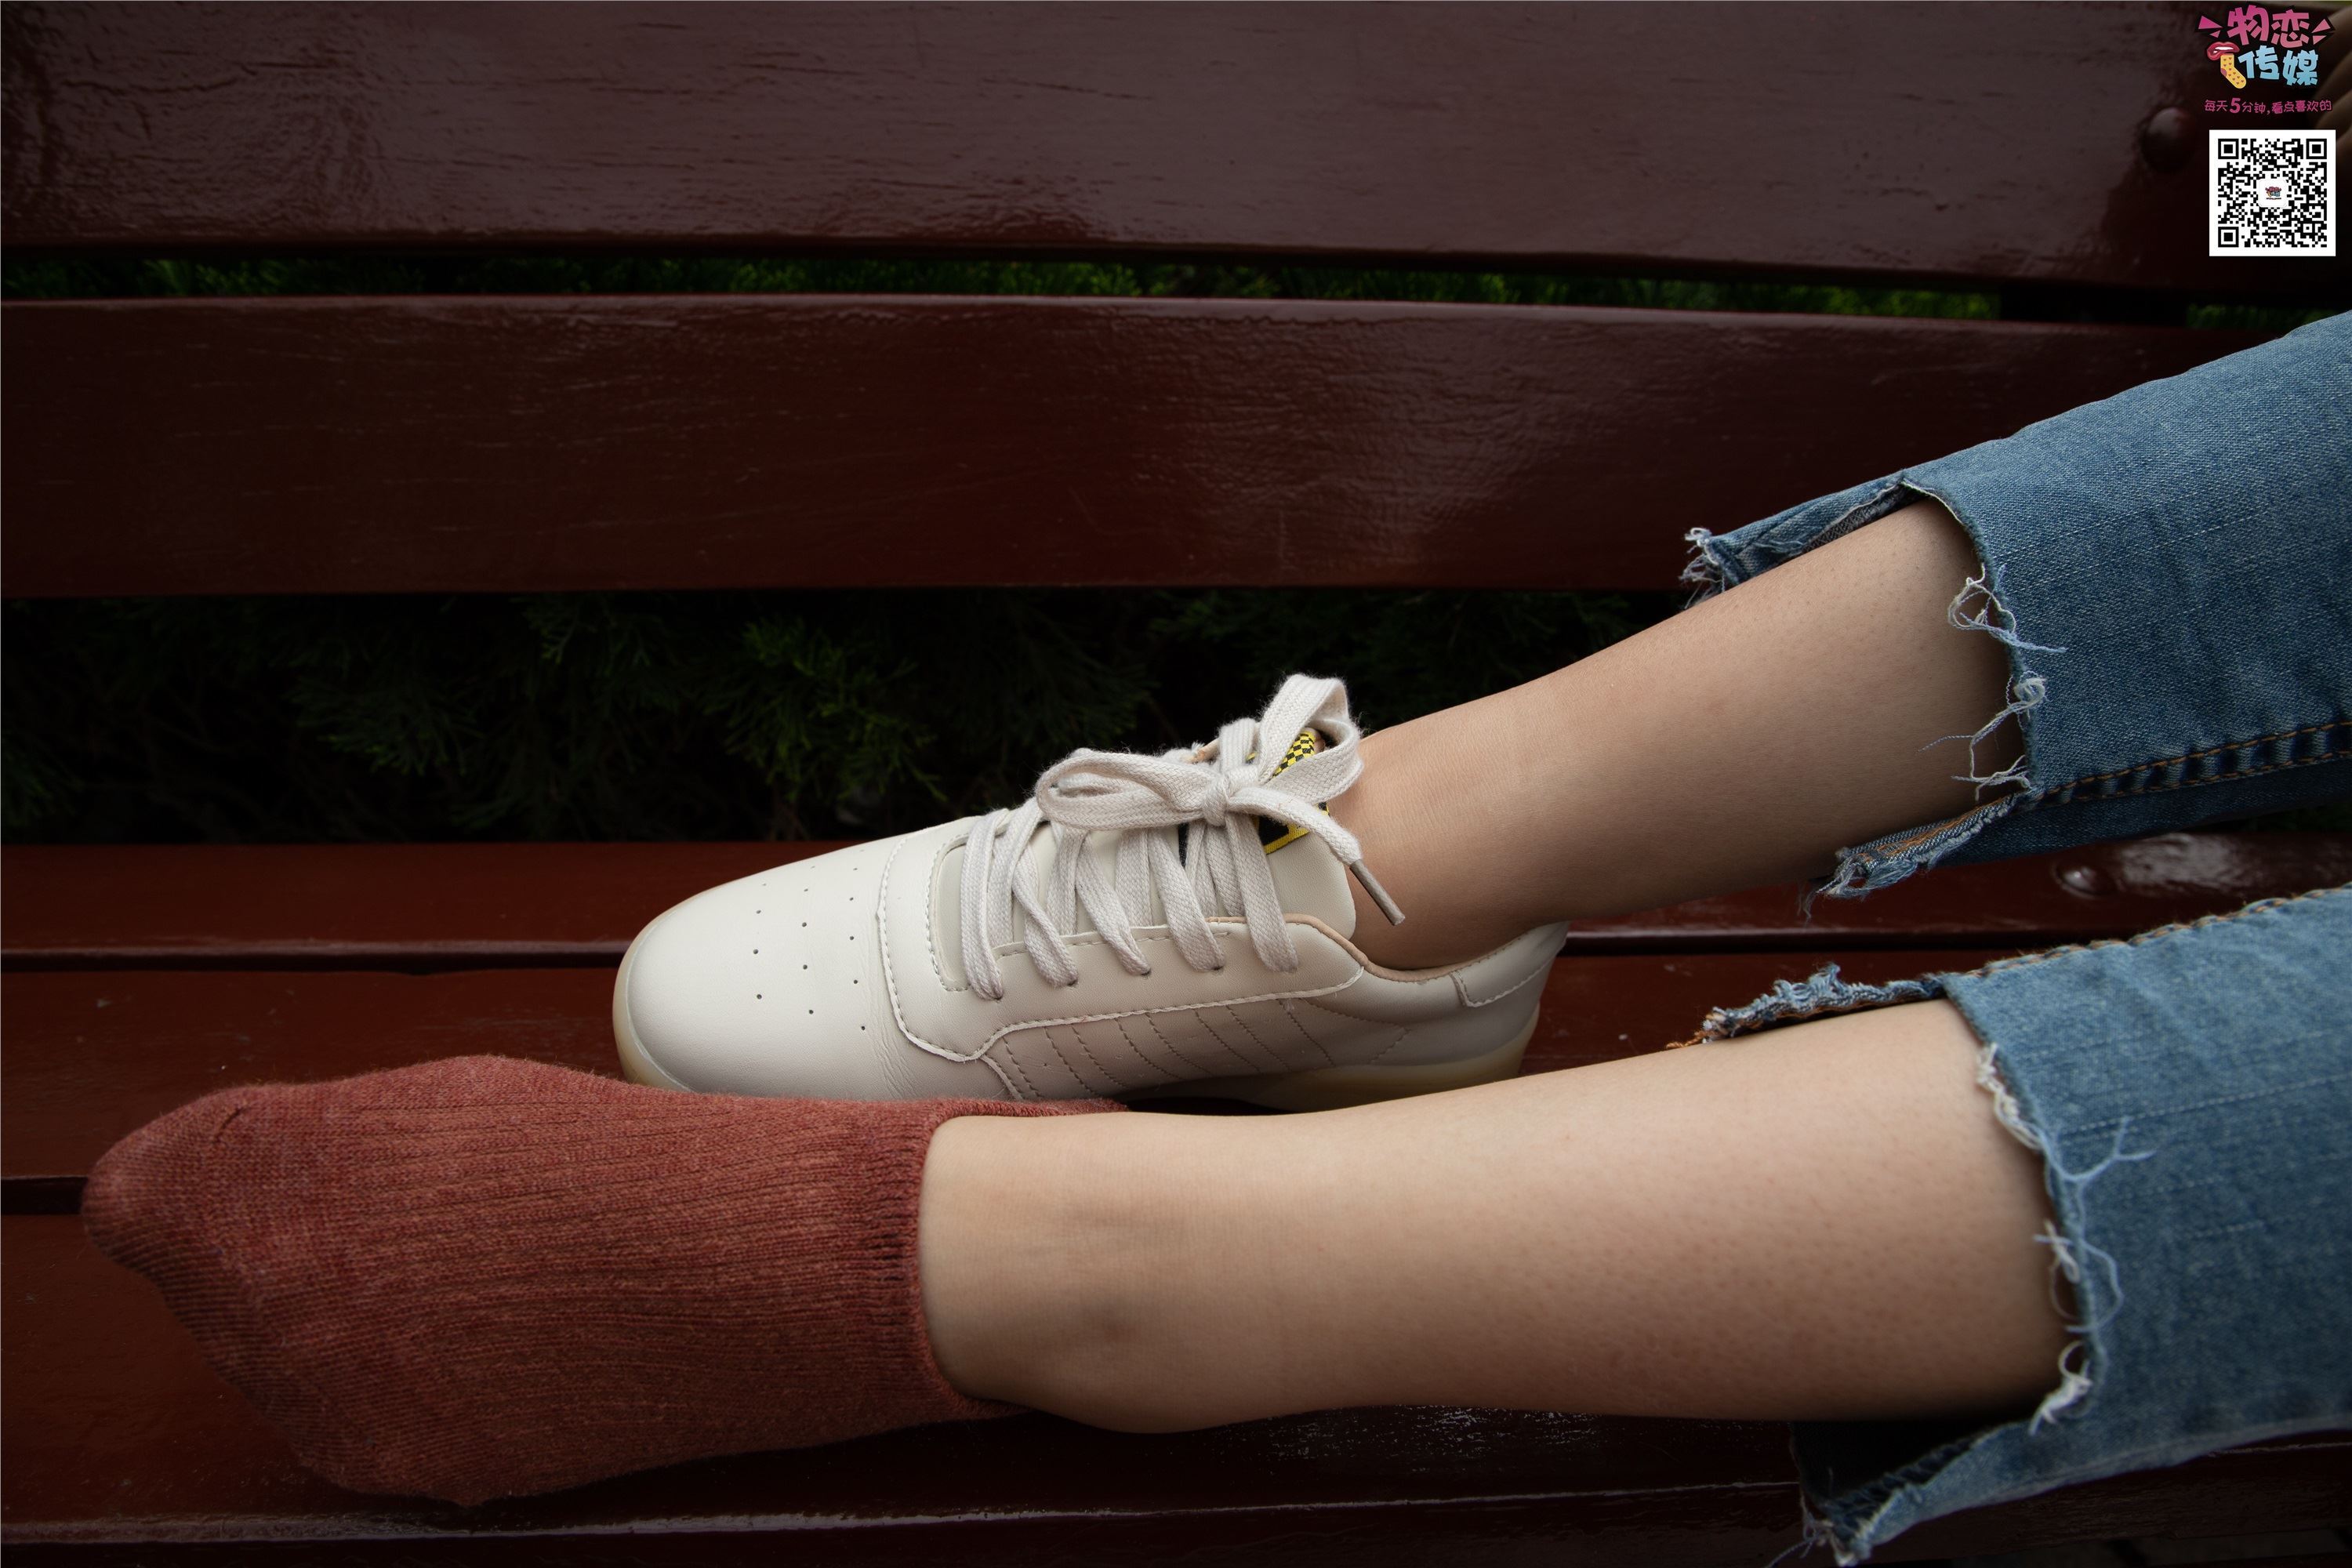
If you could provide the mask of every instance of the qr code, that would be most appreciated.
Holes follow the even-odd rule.
[[[2335,138],[2327,132],[2265,131],[2210,131],[2209,134],[2210,176],[2209,251],[2210,256],[2335,256]]]

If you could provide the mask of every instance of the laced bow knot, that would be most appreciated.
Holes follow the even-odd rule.
[[[1227,823],[1227,806],[1230,789],[1229,775],[1213,772],[1205,779],[1199,804],[1198,816],[1204,826],[1213,828],[1223,828]]]
[[[1253,762],[1221,769],[1199,751],[1179,749],[1158,757],[1082,750],[1047,769],[1039,779],[1033,795],[1042,817],[1064,826],[1087,832],[1176,826],[1197,821],[1211,828],[1226,828],[1235,812],[1280,816],[1287,821],[1303,802],[1290,790],[1262,787]]]
[[[1005,994],[995,949],[1012,940],[1013,908],[1024,913],[1019,940],[1049,985],[1076,984],[1077,962],[1065,937],[1081,910],[1131,974],[1151,973],[1132,928],[1150,922],[1155,889],[1168,931],[1181,956],[1197,971],[1221,970],[1225,958],[1208,918],[1239,913],[1260,959],[1277,972],[1293,972],[1300,963],[1253,820],[1268,817],[1322,839],[1393,923],[1404,918],[1363,865],[1358,840],[1320,807],[1355,784],[1362,767],[1343,682],[1293,675],[1261,716],[1228,723],[1211,745],[1153,754],[1078,750],[1045,770],[1023,806],[989,813],[968,833],[960,899],[963,965],[974,990],[993,1001]],[[1043,894],[1017,868],[1040,829],[1054,835]],[[1118,834],[1114,888],[1085,844],[1096,833]],[[1322,750],[1285,764],[1291,740],[1310,728],[1327,739]],[[1178,854],[1178,829],[1199,824],[1189,857]]]

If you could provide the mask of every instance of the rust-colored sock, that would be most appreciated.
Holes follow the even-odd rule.
[[[304,1463],[350,1489],[470,1501],[553,1489],[697,1457],[831,1442],[902,1426],[1011,1414],[1014,1407],[969,1399],[946,1384],[932,1357],[920,1307],[915,1237],[923,1164],[935,1127],[963,1114],[1050,1114],[1115,1109],[1107,1102],[780,1100],[671,1092],[518,1060],[476,1056],[320,1084],[226,1089],[159,1119],[116,1145],[92,1172],[83,1206],[88,1229],[105,1253],[152,1279],[212,1362],[289,1439]]]

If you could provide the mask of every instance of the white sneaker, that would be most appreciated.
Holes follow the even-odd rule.
[[[1016,1100],[1183,1094],[1227,1096],[1282,1109],[1313,1109],[1442,1089],[1516,1075],[1564,925],[1545,925],[1466,963],[1406,973],[1375,965],[1354,946],[1350,869],[1391,919],[1402,918],[1361,864],[1356,839],[1320,807],[1360,777],[1359,737],[1340,681],[1292,676],[1262,716],[1228,723],[1210,746],[1157,756],[1079,751],[1045,771],[1027,804],[761,872],[699,893],[651,921],[625,955],[614,989],[614,1026],[625,1068],[637,1081],[707,1092],[868,1100],[952,1095]]]

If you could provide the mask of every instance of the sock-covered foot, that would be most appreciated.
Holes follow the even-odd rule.
[[[470,1501],[552,1489],[696,1457],[825,1443],[899,1426],[1013,1413],[957,1393],[936,1368],[920,1310],[915,1230],[929,1135],[951,1117],[1117,1109],[1104,1102],[779,1100],[682,1094],[506,1058],[478,1056],[320,1084],[226,1089],[157,1120],[115,1146],[93,1170],[83,1205],[88,1230],[106,1254],[152,1279],[212,1362],[290,1441],[304,1463],[350,1489]]]

